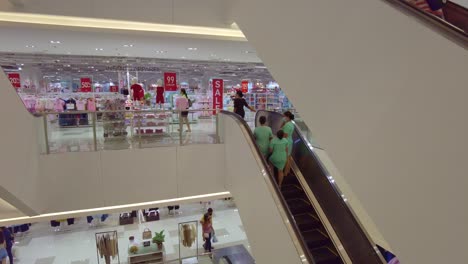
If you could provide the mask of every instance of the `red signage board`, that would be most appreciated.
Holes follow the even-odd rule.
[[[92,91],[91,80],[90,78],[86,77],[82,78],[81,79],[81,86],[80,91],[83,92],[90,92]]]
[[[114,85],[113,85],[109,87],[110,92],[114,92],[115,93],[119,92],[119,87]]]
[[[241,90],[243,93],[247,93],[248,91],[248,87],[249,81],[247,80],[242,80],[241,85]]]
[[[218,109],[222,110],[223,108],[223,97],[224,87],[224,83],[223,79],[213,79],[212,83],[213,91],[213,109]],[[213,114],[216,114],[215,110]]]
[[[9,72],[8,77],[12,85],[15,89],[21,88],[20,74],[18,73],[10,73]]]
[[[177,76],[175,72],[165,72],[164,75],[164,85],[165,91],[177,91]]]

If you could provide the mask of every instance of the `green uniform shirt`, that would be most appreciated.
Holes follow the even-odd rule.
[[[269,148],[270,140],[273,136],[271,128],[267,126],[265,126],[255,127],[254,132],[255,138],[260,150],[264,156],[267,156],[269,152]]]
[[[286,149],[288,145],[288,140],[284,138],[282,139],[275,138],[271,140],[270,145],[270,149],[272,149],[272,154],[269,159],[272,164],[277,168],[280,170],[283,170],[286,164],[287,159],[288,155],[286,151]]]
[[[282,129],[284,133],[288,134],[287,140],[288,142],[288,155],[291,155],[293,143],[293,139],[292,137],[294,130],[294,124],[290,121],[288,121],[283,127]]]

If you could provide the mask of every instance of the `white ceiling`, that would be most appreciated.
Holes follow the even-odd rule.
[[[65,28],[45,28],[6,24],[1,23],[0,28],[0,52],[29,53],[70,55],[103,56],[120,56],[188,60],[247,62],[261,63],[254,50],[246,41],[218,40],[199,38],[191,36],[176,36],[165,34],[122,31],[115,31],[97,32],[93,30]],[[52,44],[51,41],[60,41],[60,44]],[[124,47],[124,45],[133,45],[133,47]],[[189,50],[189,48],[196,48],[196,50]],[[157,53],[161,50],[165,53]]]

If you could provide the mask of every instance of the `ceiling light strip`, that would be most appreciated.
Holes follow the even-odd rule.
[[[12,225],[26,223],[30,223],[60,219],[66,216],[67,218],[87,216],[98,213],[119,213],[132,210],[145,209],[152,207],[161,207],[192,202],[209,201],[231,197],[230,192],[220,192],[216,193],[212,193],[208,194],[191,196],[147,202],[122,205],[79,210],[61,212],[44,214],[33,216],[27,216],[0,220],[0,226]]]
[[[10,12],[0,12],[0,21],[7,22],[46,25],[62,26],[88,28],[110,29],[119,30],[141,31],[183,34],[189,34],[206,36],[227,37],[245,41],[246,39],[242,31],[235,29],[229,29],[209,27],[189,26],[153,23],[126,21],[121,20],[101,19],[80,17],[64,16],[22,13]]]

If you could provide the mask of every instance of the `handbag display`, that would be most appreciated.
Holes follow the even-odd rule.
[[[149,228],[145,228],[142,234],[142,239],[147,240],[147,239],[151,239],[152,237],[152,233],[150,229]]]
[[[160,217],[158,212],[149,212],[145,217],[146,222],[156,221],[160,220]]]
[[[119,224],[122,225],[127,225],[132,224],[134,223],[134,219],[130,213],[122,213],[124,214],[120,214],[119,219]]]

